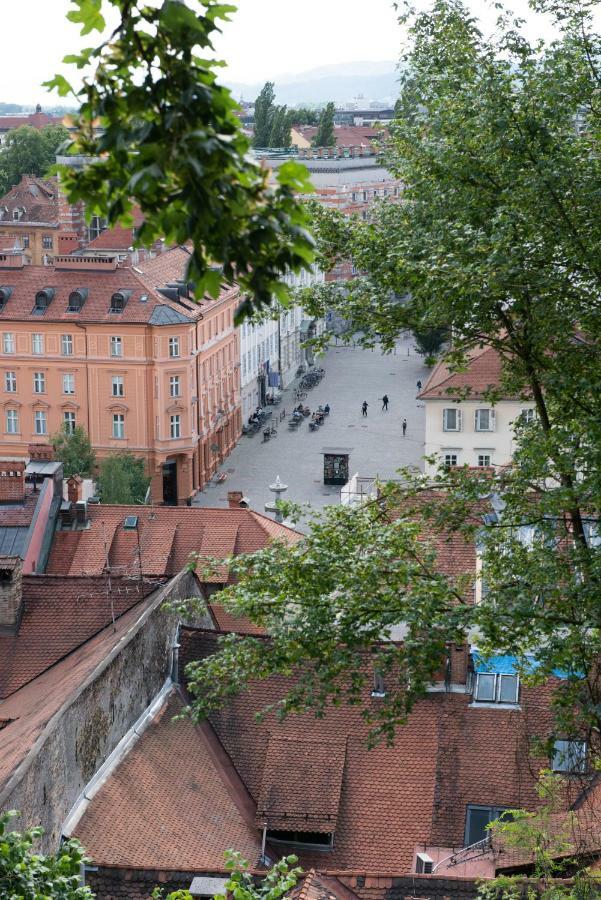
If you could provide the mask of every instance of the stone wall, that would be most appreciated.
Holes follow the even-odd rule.
[[[124,735],[149,705],[170,674],[172,646],[177,633],[178,617],[162,608],[166,599],[181,599],[200,594],[194,575],[183,571],[140,606],[141,618],[95,669],[81,687],[65,701],[58,713],[49,721],[20,768],[18,778],[14,775],[0,795],[0,808],[22,810],[15,826],[19,829],[33,825],[42,825],[44,829],[43,850],[49,853],[57,848],[65,818],[87,783],[114,749]]]

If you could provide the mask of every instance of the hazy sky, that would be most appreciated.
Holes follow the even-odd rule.
[[[258,82],[300,72],[323,65],[356,61],[397,60],[402,35],[391,0],[247,0],[237,0],[238,11],[230,24],[226,25],[218,47],[219,55],[228,61],[227,79],[235,81]],[[0,67],[0,101],[29,104],[54,102],[39,85],[60,69],[60,61],[64,55],[90,43],[90,38],[80,39],[77,27],[66,21],[65,16],[70,7],[69,0],[0,0],[0,29],[3,37]],[[468,4],[484,18],[487,26],[495,20],[488,0],[468,0]],[[513,9],[520,14],[527,14],[527,0],[513,0]],[[419,5],[426,5],[428,0],[418,0]]]

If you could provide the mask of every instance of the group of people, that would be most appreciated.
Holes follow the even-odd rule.
[[[382,398],[382,411],[388,411],[389,403],[389,398],[387,394],[384,394]],[[364,400],[361,407],[362,411],[362,416],[367,418],[367,412],[369,404],[366,400]],[[403,418],[402,423],[402,432],[404,437],[406,436],[407,426],[407,422],[406,418]],[[422,383],[418,382],[418,388],[421,388],[421,384]]]
[[[256,425],[260,423],[264,415],[264,411],[262,407],[258,406],[255,411],[255,412],[250,415],[248,419],[248,424],[252,426],[252,425]]]

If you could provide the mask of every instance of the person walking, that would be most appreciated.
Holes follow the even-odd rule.
[[[403,437],[407,436],[406,435],[407,425],[407,421],[405,417],[402,422],[402,429]]]
[[[362,406],[362,416],[367,417],[367,413],[368,405],[367,401],[363,401]]]
[[[386,393],[383,397],[382,400],[382,411],[387,411],[388,409],[389,399]]]
[[[421,380],[418,380],[417,383],[417,390],[420,391],[421,391],[422,387],[422,384]]]

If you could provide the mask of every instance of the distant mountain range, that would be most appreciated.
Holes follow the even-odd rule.
[[[296,74],[286,74],[274,79],[277,103],[292,105],[324,103],[330,101],[341,103],[378,101],[384,103],[393,103],[398,95],[398,73],[395,61],[374,62],[361,61],[348,63],[327,65]],[[232,82],[225,78],[224,82],[230,89],[236,99],[242,98],[247,101],[254,101],[264,84]]]

